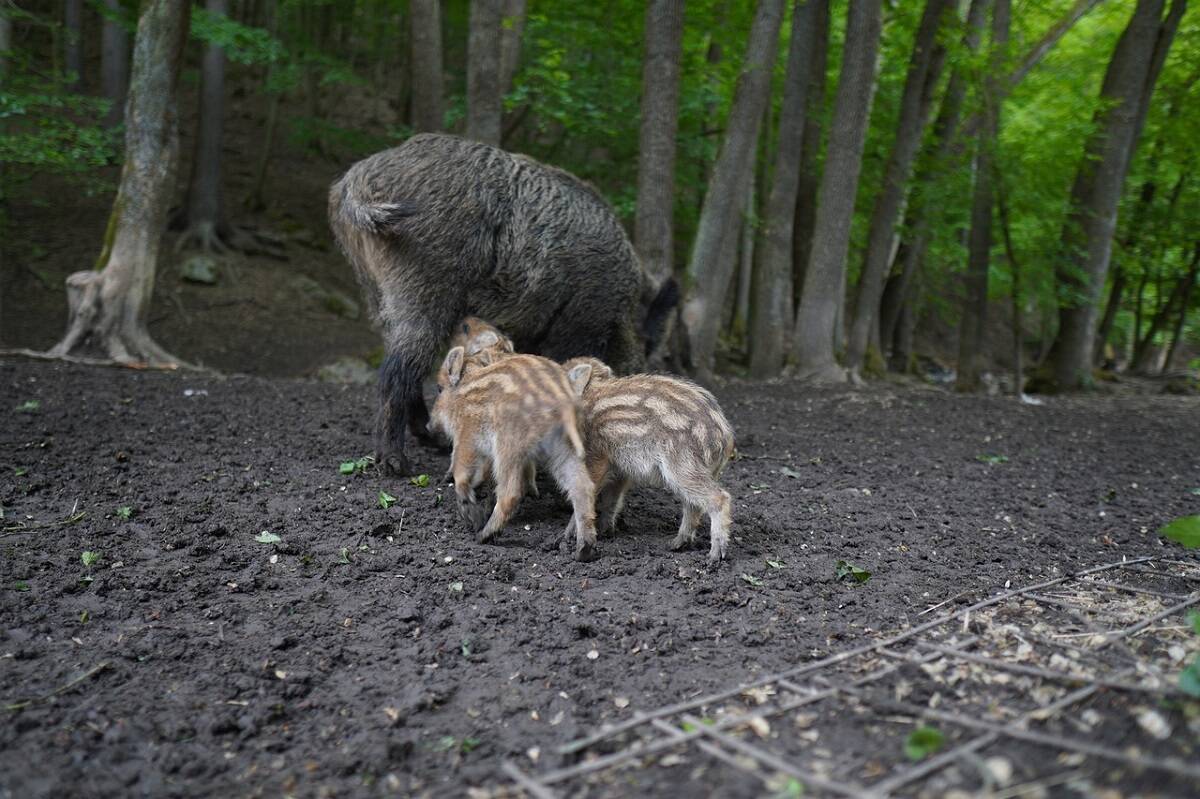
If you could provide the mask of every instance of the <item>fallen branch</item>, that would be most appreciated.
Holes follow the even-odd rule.
[[[95,676],[110,667],[110,662],[103,661],[82,674],[76,677],[57,689],[45,695],[24,701],[6,705],[5,709],[9,711],[21,710],[37,702],[44,701],[67,692],[81,683]]]

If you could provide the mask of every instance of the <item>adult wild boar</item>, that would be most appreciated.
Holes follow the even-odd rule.
[[[371,315],[384,337],[386,355],[380,371],[380,403],[376,426],[378,463],[390,472],[411,472],[404,448],[404,422],[421,439],[429,435],[422,383],[449,340],[456,323],[467,315],[481,316],[508,333],[519,352],[538,353],[558,361],[584,355],[602,358],[622,373],[638,369],[678,295],[672,280],[655,292],[613,210],[594,188],[564,171],[498,148],[448,135],[424,134],[356,163],[330,188],[329,211],[332,230],[355,270]]]

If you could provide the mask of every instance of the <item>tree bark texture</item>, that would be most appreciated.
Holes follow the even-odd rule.
[[[64,45],[65,67],[67,73],[72,76],[68,85],[71,91],[81,92],[83,88],[83,0],[65,0],[63,21],[65,37]]]
[[[500,93],[502,98],[512,90],[514,80],[520,61],[521,48],[526,16],[526,0],[503,0],[500,39]],[[684,0],[677,0],[681,6]]]
[[[173,189],[178,149],[176,91],[187,32],[190,5],[172,0],[152,0],[144,4],[135,41],[126,121],[124,166],[97,270],[72,273],[66,280],[70,317],[65,337],[49,352],[54,356],[66,356],[90,337],[95,338],[113,360],[123,363],[149,362],[168,366],[179,362],[152,340],[146,328],[146,318]]]
[[[986,326],[991,245],[992,241],[993,185],[1002,98],[1000,75],[1008,43],[1011,13],[1010,0],[994,0],[988,73],[983,86],[984,101],[982,134],[976,141],[973,196],[970,231],[968,237],[968,259],[964,297],[960,322],[956,390],[970,392],[980,389],[983,366],[984,330]]]
[[[1163,357],[1160,373],[1164,373],[1169,370],[1184,333],[1184,328],[1191,302],[1191,297],[1196,285],[1197,280],[1200,276],[1200,240],[1194,246],[1190,269],[1178,285],[1182,288],[1179,309],[1171,336],[1169,345]]]
[[[443,130],[444,120],[443,56],[440,0],[410,0],[411,29],[412,121],[414,132],[437,132]]]
[[[467,82],[467,114],[465,134],[467,138],[498,146],[501,138],[502,94],[500,82],[501,29],[501,0],[470,0]]]
[[[794,344],[799,376],[818,381],[843,381],[846,375],[834,359],[835,327],[838,318],[840,298],[843,294],[851,224],[875,84],[875,72],[881,29],[881,0],[849,0],[846,37],[827,152],[818,197],[812,248],[795,326]]]
[[[937,36],[950,5],[949,0],[927,0],[915,37],[901,100],[895,138],[885,169],[882,186],[875,199],[868,230],[868,238],[856,295],[855,308],[846,355],[846,365],[855,372],[862,367],[873,329],[877,330],[877,312],[891,256],[898,223],[912,171],[912,165],[922,138],[945,53],[937,43]]]
[[[727,122],[727,133],[704,200],[689,266],[692,286],[682,311],[682,317],[689,339],[693,365],[703,378],[710,374],[721,318],[721,312],[734,263],[725,261],[720,257],[725,238],[736,235],[738,213],[745,193],[734,191],[743,172],[754,169],[754,155],[764,109],[769,97],[772,68],[776,54],[783,12],[783,0],[761,0],[755,14],[744,64],[736,85],[733,104]]]
[[[223,50],[215,44],[209,44],[205,49],[201,68],[200,99],[195,147],[192,161],[186,205],[185,231],[179,243],[180,247],[193,241],[205,250],[223,250],[233,236],[225,217],[222,181],[222,146],[224,122],[225,56]],[[210,14],[226,16],[227,0],[206,0],[205,8]]]
[[[800,163],[806,126],[807,103],[816,27],[814,20],[820,0],[797,0],[794,7],[775,161],[756,261],[757,278],[754,282],[753,310],[749,339],[751,376],[761,378],[777,375],[782,367],[786,343],[793,315],[791,282],[794,226],[800,175]]]
[[[1070,196],[1071,211],[1063,231],[1063,249],[1056,275],[1059,291],[1059,330],[1052,351],[1052,377],[1059,390],[1073,390],[1089,386],[1099,300],[1108,269],[1120,195],[1141,124],[1139,117],[1147,103],[1186,4],[1185,0],[1174,0],[1167,21],[1162,21],[1163,0],[1139,0],[1129,23],[1119,38],[1101,88],[1102,107],[1096,111],[1094,132],[1088,139]]]
[[[12,22],[6,11],[0,10],[0,85],[2,85],[8,69],[8,60],[7,53],[11,49],[12,37]]]
[[[658,285],[673,273],[673,214],[676,148],[684,10],[684,0],[652,0],[648,3],[645,18],[645,52],[639,145],[638,182],[634,240],[643,267]]]
[[[793,225],[792,262],[792,314],[799,307],[805,272],[811,252],[813,227],[815,223],[817,193],[820,180],[820,159],[822,139],[822,122],[825,99],[829,30],[829,0],[811,0],[812,26],[812,50],[807,76],[805,123],[800,156],[799,175]]]
[[[102,55],[101,72],[103,96],[112,103],[103,123],[109,127],[117,125],[122,121],[129,77],[129,35],[122,24],[106,17],[103,24],[102,37]],[[120,17],[124,13],[120,0],[103,0],[109,15]]]

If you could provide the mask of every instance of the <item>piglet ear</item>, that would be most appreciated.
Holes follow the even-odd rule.
[[[468,354],[473,356],[484,350],[492,347],[500,343],[500,337],[493,331],[488,330],[483,332],[476,336],[470,341]]]
[[[446,357],[442,368],[448,377],[448,382],[450,386],[456,386],[461,380],[465,356],[465,349],[461,346],[456,346],[450,350]]]
[[[592,376],[593,368],[591,364],[587,363],[581,363],[571,368],[568,372],[568,380],[577,396],[582,396]]]

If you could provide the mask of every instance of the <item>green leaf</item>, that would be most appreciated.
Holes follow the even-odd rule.
[[[378,498],[379,505],[383,508],[386,509],[390,508],[398,499],[382,490],[380,490]]]
[[[768,559],[766,562],[769,567],[776,569],[780,569],[784,568],[786,564],[781,561]]]
[[[1200,655],[1197,655],[1192,664],[1181,672],[1179,679],[1179,686],[1184,692],[1193,697],[1200,698]]]
[[[260,543],[267,544],[276,544],[282,541],[281,537],[276,534],[264,530],[257,535],[254,540]]]
[[[1005,455],[987,454],[976,455],[976,459],[982,462],[990,464],[1000,464],[1008,462],[1009,458]]]
[[[462,581],[456,581],[448,584],[448,591],[455,593],[462,593],[464,589],[464,585]]]
[[[762,579],[746,573],[740,575],[741,579],[753,586],[761,586],[764,584]]]
[[[1190,489],[1190,493],[1194,495],[1200,496],[1200,487],[1197,487]]]
[[[349,551],[347,547],[342,547],[340,550],[339,555],[336,561],[337,564],[346,565],[350,564]]]
[[[861,568],[844,560],[838,560],[835,564],[835,575],[837,579],[843,579],[847,577],[852,577],[857,583],[865,583],[871,578],[871,572]]]
[[[14,471],[15,476],[20,477],[25,475],[28,473],[28,469],[25,467],[16,467]]]
[[[133,514],[133,510],[131,506],[121,506],[116,509],[116,516],[123,520],[129,520]]]
[[[780,468],[780,473],[784,476],[795,479],[801,478],[802,474],[786,465]]]
[[[339,463],[339,472],[346,475],[353,474],[356,470],[356,461],[347,461]]]
[[[805,794],[805,787],[803,782],[794,777],[789,777],[782,785],[778,791],[773,795],[773,799],[799,799]]]
[[[1182,545],[1188,549],[1195,549],[1200,548],[1200,515],[1192,515],[1176,519],[1159,530],[1159,534]]]
[[[481,743],[480,739],[472,737],[464,737],[460,743],[460,750],[463,754],[467,754]]]
[[[30,591],[30,587],[28,583],[24,581],[16,581],[13,586],[13,590],[21,592],[26,592]]]
[[[919,761],[938,751],[942,747],[944,740],[943,734],[935,728],[922,726],[915,729],[908,737],[904,746],[905,755],[912,761]]]
[[[422,474],[417,476],[410,478],[410,483],[418,487],[424,488],[429,486],[430,482],[430,478],[428,474]]]
[[[22,413],[34,413],[38,411],[40,407],[40,401],[35,399],[31,400],[27,400],[20,405],[16,406],[15,411]]]
[[[1200,635],[1200,612],[1194,611],[1190,611],[1188,618],[1192,626],[1194,632],[1198,635]]]
[[[99,552],[91,551],[83,551],[81,554],[81,558],[82,562],[85,567],[90,567],[100,560],[101,556]]]
[[[80,623],[85,624],[89,622],[90,618],[89,612],[85,609],[80,613],[79,618]]]
[[[749,487],[753,490],[758,491],[766,490],[771,487],[767,484],[755,484],[751,483]]]

